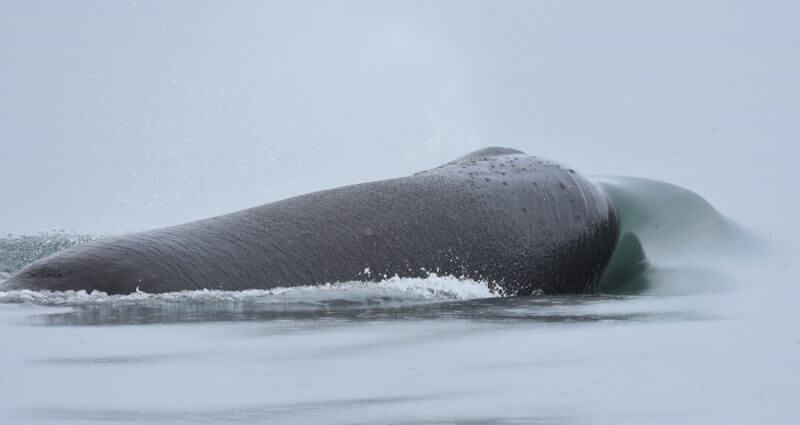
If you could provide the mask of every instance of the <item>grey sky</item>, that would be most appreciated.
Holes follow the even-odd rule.
[[[24,233],[58,228],[95,232],[115,232],[155,227],[223,213],[314,190],[412,173],[488,145],[509,146],[570,164],[584,173],[645,176],[672,182],[700,192],[726,214],[763,231],[789,233],[798,214],[795,162],[798,154],[800,6],[799,2],[671,1],[375,2],[285,2],[105,1],[1,2],[0,16],[0,232]]]

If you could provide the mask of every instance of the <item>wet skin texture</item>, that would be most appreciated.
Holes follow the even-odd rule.
[[[617,213],[607,195],[600,188],[564,166],[511,149],[487,147],[439,167],[402,178],[359,184],[308,194],[221,216],[175,226],[100,240],[71,248],[33,263],[3,284],[2,289],[63,290],[99,290],[111,294],[130,293],[138,290],[151,293],[204,289],[238,290],[358,280],[366,281],[381,280],[384,276],[419,277],[434,273],[487,281],[495,289],[506,295],[528,295],[540,289],[549,294],[589,292],[594,288],[616,245],[619,227]]]

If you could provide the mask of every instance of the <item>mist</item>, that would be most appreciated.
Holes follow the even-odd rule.
[[[800,60],[796,54],[800,6],[795,2],[558,2],[270,2],[7,2],[0,3],[0,157],[6,166],[0,167],[0,232],[19,234],[56,229],[98,233],[117,233],[181,223],[326,188],[405,175],[443,163],[484,146],[508,146],[563,162],[589,175],[632,175],[668,181],[697,191],[727,215],[764,234],[782,238],[797,231],[792,219],[798,215],[791,161],[797,157]]]
[[[0,284],[12,281],[32,263],[68,253],[111,235],[184,223],[319,190],[409,175],[488,146],[505,146],[564,163],[598,184],[621,214],[615,264],[634,264],[590,293],[500,297],[484,282],[456,276],[386,277],[382,282],[291,282],[291,287],[225,290],[245,273],[233,267],[213,289],[110,295],[97,290],[0,290],[0,418],[15,423],[103,422],[469,424],[796,423],[798,416],[797,254],[800,238],[797,166],[800,107],[800,1],[283,1],[0,1]],[[191,267],[223,267],[243,251],[232,249],[220,260],[200,255]],[[134,251],[101,266],[110,268],[138,255]],[[308,268],[306,252],[299,250],[297,267]],[[354,234],[341,222],[343,238]]]

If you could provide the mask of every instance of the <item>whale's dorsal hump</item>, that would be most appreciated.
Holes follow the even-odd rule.
[[[503,155],[516,154],[524,154],[524,152],[515,149],[500,147],[488,147],[482,149],[471,152],[456,159],[452,162],[460,162],[472,160],[487,157]]]

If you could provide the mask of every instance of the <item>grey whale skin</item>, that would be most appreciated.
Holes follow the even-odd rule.
[[[444,165],[402,178],[365,183],[307,194],[224,215],[170,227],[89,242],[36,261],[5,282],[2,290],[99,290],[113,295],[139,291],[151,293],[205,289],[238,290],[349,281],[377,281],[386,276],[419,277],[434,273],[487,281],[491,288],[505,295],[529,295],[539,289],[549,294],[593,291],[618,242],[619,222],[615,207],[600,187],[562,165],[506,148],[488,148],[468,154]]]

